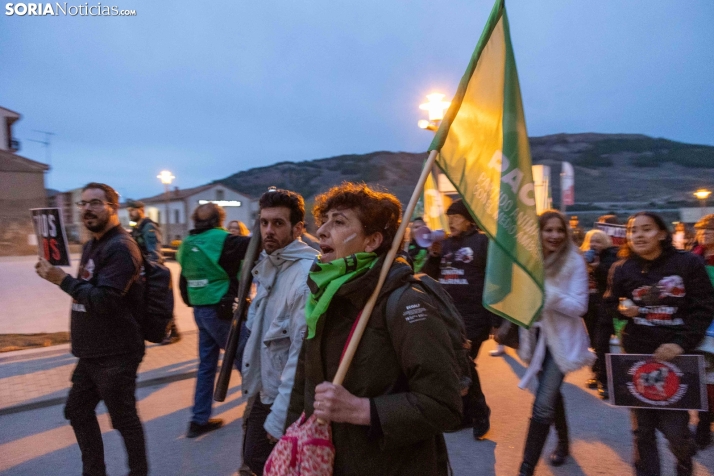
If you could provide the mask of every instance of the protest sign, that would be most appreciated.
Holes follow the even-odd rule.
[[[38,208],[36,209],[31,209],[35,233],[37,237],[38,252],[39,256],[44,258],[53,265],[58,266],[70,266],[68,243],[60,209],[56,208]]]
[[[610,404],[617,406],[641,408],[679,410],[707,410],[708,406],[704,376],[704,357],[700,355],[681,355],[669,362],[655,361],[650,354],[606,354],[608,377],[608,384],[610,391]]]
[[[595,229],[598,229],[606,233],[612,240],[614,246],[620,246],[626,242],[626,225],[603,223],[598,222],[594,224]]]

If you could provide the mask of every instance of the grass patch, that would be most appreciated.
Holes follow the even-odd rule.
[[[0,334],[0,352],[7,352],[40,347],[47,347],[53,345],[65,344],[70,342],[70,337],[69,332],[58,332],[54,333],[24,334]]]

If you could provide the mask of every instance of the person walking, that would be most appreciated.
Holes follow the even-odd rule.
[[[193,438],[222,427],[222,419],[211,419],[215,376],[220,352],[226,345],[233,315],[233,305],[238,289],[238,275],[250,238],[230,234],[221,226],[225,219],[225,211],[213,202],[197,206],[191,217],[194,227],[178,249],[176,257],[182,268],[179,283],[181,295],[186,305],[193,308],[194,316],[199,332],[198,352],[199,361],[191,420],[186,437]]]
[[[244,223],[238,220],[233,220],[228,223],[227,227],[227,231],[233,235],[242,236],[249,236],[250,232],[247,227]]]
[[[418,286],[403,287],[413,275],[413,269],[403,256],[394,261],[342,385],[332,385],[344,350],[360,314],[376,287],[382,266],[400,223],[401,207],[396,197],[388,193],[375,191],[363,184],[345,183],[317,197],[313,211],[317,223],[322,255],[308,276],[311,295],[307,312],[307,335],[301,352],[291,399],[288,425],[297,420],[302,413],[330,422],[335,453],[333,475],[421,475],[428,476],[449,474],[448,456],[443,431],[459,425],[461,405],[459,375],[455,367],[454,352],[444,319],[436,314],[437,306],[432,297]],[[402,289],[395,311],[389,311],[389,295]]]
[[[540,316],[529,330],[520,329],[519,357],[528,363],[528,368],[519,384],[520,388],[533,388],[537,378],[537,387],[519,476],[529,476],[533,475],[547,438],[551,425],[555,426],[558,439],[557,446],[550,456],[550,463],[555,466],[563,465],[569,453],[569,439],[565,408],[561,387],[566,374],[593,363],[595,357],[589,350],[589,341],[582,317],[586,313],[588,302],[588,276],[584,260],[573,243],[565,217],[558,211],[546,210],[539,217],[545,272],[545,302]]]
[[[493,314],[483,307],[482,300],[489,242],[488,237],[480,231],[466,206],[462,200],[456,200],[448,207],[447,212],[451,236],[444,241],[432,244],[429,257],[422,271],[433,278],[437,279],[451,297],[457,309],[463,318],[468,338],[471,342],[470,355],[474,362],[472,378],[473,382],[468,394],[464,398],[463,420],[462,427],[472,427],[474,439],[482,439],[490,428],[490,416],[491,412],[482,389],[475,362],[483,342],[489,339],[493,322]]]
[[[145,205],[142,201],[136,200],[128,199],[125,205],[131,221],[135,223],[131,231],[131,235],[137,243],[144,257],[152,262],[163,263],[165,262],[161,247],[162,237],[159,225],[145,215]],[[182,338],[176,324],[174,315],[169,324],[166,337],[161,343],[161,345],[166,345],[177,342]]]
[[[245,421],[246,426],[243,447],[243,461],[253,473],[259,476],[263,474],[263,468],[276,442],[283,434],[286,424],[290,396],[295,376],[295,371],[306,327],[305,316],[305,305],[310,293],[307,283],[308,272],[319,253],[300,239],[303,232],[305,211],[303,197],[293,191],[272,189],[261,196],[259,203],[260,232],[264,248],[257,263],[252,271],[257,293],[249,309],[246,326],[250,333],[243,353],[242,372],[242,393],[249,397],[249,412]]]
[[[101,400],[105,402],[113,428],[121,434],[126,450],[130,476],[148,475],[148,466],[144,430],[137,412],[135,395],[137,370],[145,352],[144,341],[134,309],[143,302],[142,288],[137,283],[142,264],[141,252],[135,242],[121,226],[118,218],[119,196],[113,188],[105,184],[92,182],[85,186],[77,203],[85,227],[90,231],[92,238],[83,247],[77,277],[73,277],[41,258],[36,266],[37,275],[61,288],[72,297],[71,324],[71,352],[79,359],[72,375],[72,384],[64,409],[64,415],[70,422],[82,455],[82,474],[86,476],[106,476],[106,469],[102,434],[96,415],[96,407]]]
[[[613,265],[610,273],[609,286],[604,298],[606,304],[628,319],[622,338],[622,347],[626,353],[649,354],[657,361],[669,361],[682,354],[692,352],[703,339],[714,314],[714,291],[701,258],[691,253],[677,251],[672,244],[672,236],[661,216],[651,212],[639,212],[630,218],[627,224],[627,246],[620,251],[622,260]],[[660,431],[669,442],[669,446],[677,461],[676,476],[693,475],[692,457],[695,453],[695,446],[688,426],[689,412],[677,410],[633,408],[631,414],[634,442],[634,467],[636,476],[659,476],[661,472],[656,430]]]
[[[707,330],[704,341],[697,347],[697,351],[704,353],[706,365],[706,377],[709,411],[698,411],[698,421],[695,433],[695,442],[699,449],[704,449],[712,443],[711,425],[714,420],[714,321]],[[695,225],[697,246],[691,252],[701,257],[705,262],[705,268],[710,279],[714,285],[714,214],[709,214],[700,219]]]
[[[610,339],[614,331],[612,318],[602,301],[602,297],[606,289],[608,272],[613,263],[617,261],[617,252],[618,248],[613,246],[611,238],[601,230],[594,229],[587,232],[580,248],[587,264],[589,288],[589,294],[588,309],[584,319],[591,344],[596,352],[596,360],[592,367],[593,377],[587,381],[588,388],[597,389],[601,397],[606,400],[609,396],[607,386],[607,375],[605,361],[605,354],[609,352]]]

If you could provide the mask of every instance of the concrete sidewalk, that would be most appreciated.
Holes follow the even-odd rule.
[[[41,349],[33,349],[0,354],[0,415],[15,413],[63,403],[71,385],[70,379],[77,360],[70,352],[69,344]],[[139,368],[138,387],[144,387],[195,377],[198,363],[198,331],[182,332],[182,338],[179,342],[164,346],[157,344],[147,344],[146,354]]]

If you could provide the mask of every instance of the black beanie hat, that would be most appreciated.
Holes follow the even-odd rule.
[[[461,215],[470,222],[475,223],[475,221],[469,212],[466,206],[461,199],[460,199],[453,202],[448,208],[446,212],[447,215]]]

